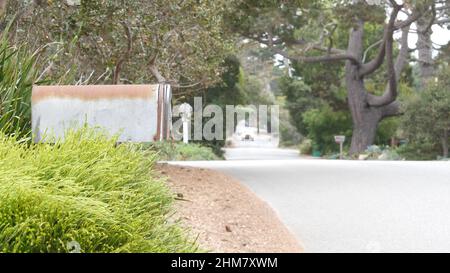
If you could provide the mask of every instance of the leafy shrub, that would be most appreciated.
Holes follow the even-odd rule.
[[[326,105],[318,109],[313,109],[308,111],[303,114],[303,119],[308,131],[308,138],[312,139],[318,150],[323,153],[328,153],[339,150],[339,146],[335,143],[334,138],[335,135],[346,135],[348,140],[351,135],[351,119],[348,113],[340,111],[336,112],[330,106]]]
[[[305,155],[311,155],[313,151],[313,144],[311,139],[304,139],[299,146],[300,154]]]
[[[375,139],[375,143],[378,145],[390,145],[392,137],[396,137],[397,136],[400,120],[400,118],[396,117],[390,117],[392,118],[382,120],[379,124],[377,130],[376,136]]]
[[[397,150],[398,153],[407,160],[436,160],[441,153],[440,149],[439,144],[434,143],[430,143],[429,141],[418,142],[412,142],[401,145]]]
[[[211,151],[214,155],[214,157],[211,157],[211,155],[207,156],[210,158],[214,158],[212,159],[204,159],[206,160],[210,160],[223,159],[224,157],[224,150],[222,149],[225,145],[225,140],[213,140],[211,141],[199,141],[189,143],[191,144],[195,144],[201,147],[206,148]],[[206,150],[205,153],[206,155]]]
[[[416,148],[420,148],[420,145],[424,145],[426,150],[431,151],[426,145],[430,144],[433,146],[441,145],[440,155],[444,157],[448,157],[448,147],[450,140],[450,80],[448,76],[450,72],[450,68],[448,67],[440,71],[437,82],[430,84],[426,89],[411,97],[404,106],[404,114],[402,118],[402,128],[406,137]],[[421,158],[424,159],[430,158],[425,154],[426,158]]]
[[[187,161],[210,160],[216,160],[220,159],[213,151],[211,148],[207,147],[198,144],[190,143],[192,144],[187,144],[180,142],[171,142],[168,141],[164,142],[157,142],[150,144],[149,149],[156,152],[159,160],[172,161]]]
[[[168,215],[171,211],[172,197],[164,183],[153,175],[152,168],[155,158],[154,153],[145,153],[132,146],[126,145],[116,146],[115,140],[83,130],[67,134],[66,141],[53,144],[41,144],[31,145],[0,133],[0,252],[69,252],[73,245],[80,245],[80,252],[189,252],[196,251],[196,246],[185,237],[181,228],[175,224],[168,224]]]

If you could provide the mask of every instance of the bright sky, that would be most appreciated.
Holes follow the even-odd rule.
[[[450,31],[445,28],[441,28],[440,26],[434,25],[432,28],[433,32],[432,37],[432,41],[437,44],[433,45],[438,48],[441,46],[446,45],[450,40]],[[412,48],[416,48],[417,38],[417,34],[415,33],[410,33],[409,38],[409,47]],[[400,20],[404,20],[406,19],[406,15],[402,13],[398,16]],[[399,38],[401,36],[401,32],[397,32],[395,35],[395,38]],[[417,29],[414,23],[411,28],[413,32]],[[434,55],[438,54],[437,53],[436,51]],[[417,51],[415,53],[417,56]]]
[[[432,37],[432,41],[437,44],[433,45],[436,47],[440,47],[437,45],[446,45],[450,40],[450,31],[445,28],[440,28],[442,27],[436,25],[432,27],[433,32]],[[412,32],[409,36],[409,46],[410,48],[414,48],[416,47],[417,39],[417,34],[413,33]],[[437,53],[436,51],[434,55],[438,54]]]

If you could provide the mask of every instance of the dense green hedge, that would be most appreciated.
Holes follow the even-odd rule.
[[[81,252],[191,252],[197,250],[196,245],[185,237],[182,229],[176,224],[168,224],[168,216],[171,212],[172,197],[164,183],[153,174],[154,153],[146,153],[127,145],[116,146],[115,140],[85,130],[70,133],[64,143],[31,145],[0,134],[0,252],[66,252],[77,249],[79,244]]]

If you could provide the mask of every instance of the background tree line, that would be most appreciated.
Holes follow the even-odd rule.
[[[365,1],[301,0],[284,1],[280,0],[257,1],[251,0],[122,1],[100,0],[2,0],[0,4],[2,12],[1,27],[3,35],[3,75],[21,75],[20,79],[3,76],[0,110],[3,121],[12,120],[21,128],[29,127],[29,96],[32,83],[89,84],[169,83],[174,87],[175,101],[190,101],[194,96],[203,95],[205,103],[228,104],[267,104],[278,103],[283,106],[281,131],[284,144],[294,145],[307,137],[316,151],[332,154],[336,148],[331,136],[344,133],[350,140],[349,154],[360,154],[372,144],[390,144],[393,138],[408,140],[408,152],[421,151],[418,156],[431,158],[439,154],[448,156],[448,105],[449,87],[447,79],[449,51],[447,46],[434,44],[431,38],[434,28],[448,26],[450,5],[448,0]],[[419,38],[413,49],[408,41],[413,33]],[[223,142],[212,144],[217,148],[224,146]],[[426,129],[426,124],[433,124],[433,130]]]

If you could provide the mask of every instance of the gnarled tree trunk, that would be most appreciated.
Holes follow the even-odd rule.
[[[365,150],[369,146],[373,144],[375,138],[376,130],[381,117],[378,109],[369,106],[366,101],[366,96],[367,98],[363,77],[359,76],[361,65],[347,61],[345,70],[346,72],[346,79],[347,95],[349,107],[352,116],[353,124],[353,129],[350,152],[351,154],[355,154]],[[364,23],[361,21],[351,30],[349,42],[348,52],[350,52],[358,59],[362,58],[363,50],[362,46],[363,36],[363,29]]]
[[[379,122],[385,118],[399,114],[399,107],[396,101],[397,93],[397,87],[396,85],[408,57],[408,49],[407,44],[408,40],[409,26],[404,27],[401,41],[402,47],[394,65],[392,53],[393,49],[393,44],[394,18],[397,15],[394,13],[388,26],[386,27],[384,41],[380,48],[379,55],[375,59],[368,63],[363,65],[350,61],[346,61],[346,83],[349,108],[352,115],[353,125],[353,129],[350,154],[357,154],[362,152],[374,143],[375,137]],[[377,96],[368,93],[364,84],[364,77],[374,72],[382,65],[384,58],[386,58],[388,67],[389,83],[383,95]],[[353,55],[357,60],[362,60],[363,54],[363,44],[364,22],[360,19],[350,32],[349,44],[347,51]]]

